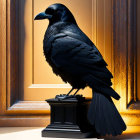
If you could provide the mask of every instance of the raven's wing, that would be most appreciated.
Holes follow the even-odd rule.
[[[109,95],[117,99],[119,99],[119,95],[110,87],[111,85],[112,84],[110,79],[113,77],[112,75],[106,67],[106,64],[102,57],[96,48],[97,47],[91,46],[80,40],[73,38],[65,34],[59,34],[57,35],[52,37],[49,42],[51,46],[51,59],[53,63],[64,71],[73,75],[78,75],[91,87],[96,90],[101,91],[101,92]]]

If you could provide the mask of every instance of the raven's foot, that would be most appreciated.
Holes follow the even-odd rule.
[[[71,95],[63,94],[59,94],[61,95],[56,95],[56,97],[55,98],[59,100],[63,100],[72,98],[76,98],[76,95]]]
[[[56,95],[55,99],[59,100],[60,101],[64,101],[68,99],[73,100],[79,100],[80,101],[85,100],[85,96],[84,98],[83,95],[81,95],[77,94],[79,95],[72,94],[74,95],[61,94],[60,95]]]
[[[76,96],[77,92],[81,89],[77,89],[77,90],[73,95],[69,95],[73,90],[75,88],[73,88],[67,93],[69,94],[64,94],[56,95],[55,99],[56,97],[56,99],[61,100],[69,99],[69,98],[73,99],[77,97],[77,94]]]
[[[76,95],[65,95],[63,99],[62,100],[73,98],[76,98]]]

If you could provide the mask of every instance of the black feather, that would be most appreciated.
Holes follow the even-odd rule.
[[[88,118],[91,124],[94,125],[97,132],[102,135],[109,134],[107,135],[112,134],[113,136],[120,135],[126,128],[126,126],[124,122],[118,112],[112,100],[109,96],[105,96],[97,92],[94,92],[93,98],[89,109]]]

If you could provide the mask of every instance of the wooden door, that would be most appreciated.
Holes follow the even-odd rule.
[[[1,36],[0,45],[1,43],[0,52],[0,57],[2,61],[0,61],[0,92],[1,90],[0,99],[0,126],[46,126],[49,122],[49,114],[50,112],[48,104],[44,100],[49,98],[53,98],[57,94],[66,94],[71,88],[69,84],[65,84],[60,78],[53,74],[51,69],[45,60],[43,53],[43,37],[46,29],[48,25],[48,20],[36,21],[33,20],[36,14],[43,11],[50,5],[54,3],[62,3],[68,7],[71,10],[75,17],[79,26],[88,36],[92,40],[103,55],[105,59],[109,65],[108,67],[113,73],[113,60],[112,31],[112,1],[110,0],[44,0],[2,0],[0,9],[1,9],[0,13],[1,17],[0,24],[0,38]],[[87,88],[84,90],[79,92],[79,94],[82,94],[87,97],[91,97],[92,93],[91,89]]]

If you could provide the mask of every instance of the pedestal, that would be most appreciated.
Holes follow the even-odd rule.
[[[90,125],[87,119],[87,114],[90,101],[91,100],[86,99],[83,97],[79,95],[75,96],[75,97],[62,100],[58,99],[59,98],[50,99],[46,100],[49,104],[51,108],[51,120],[50,125],[47,126],[42,132],[42,137],[53,137],[70,138],[82,138],[93,137],[97,137],[98,135],[93,127],[93,126]]]

